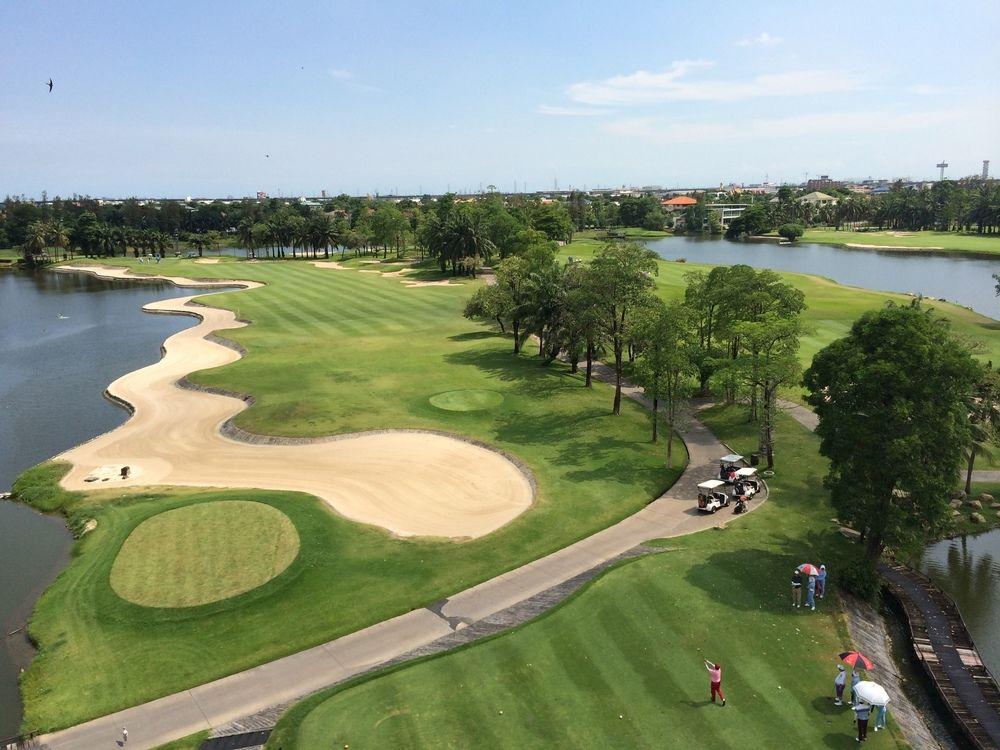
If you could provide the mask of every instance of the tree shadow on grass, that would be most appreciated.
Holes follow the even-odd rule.
[[[471,341],[494,338],[504,338],[503,334],[497,331],[482,330],[480,331],[476,331],[453,335],[448,337],[449,340],[458,342],[467,341]]]
[[[709,593],[713,599],[726,607],[750,611],[787,612],[791,611],[791,576],[797,566],[815,556],[819,537],[815,535],[808,535],[803,538],[773,538],[776,547],[793,551],[781,554],[768,550],[754,548],[715,552],[702,563],[689,569],[685,577],[689,583]]]
[[[541,362],[528,360],[514,355],[506,349],[490,348],[459,351],[448,354],[443,358],[449,363],[456,365],[472,366],[503,382],[514,383],[521,392],[527,395],[551,395],[557,391],[583,387],[578,378],[571,376],[564,366],[558,363],[553,363],[548,367],[543,366]]]

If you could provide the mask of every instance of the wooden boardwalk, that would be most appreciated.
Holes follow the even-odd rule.
[[[904,566],[882,564],[880,568],[889,592],[899,603],[907,621],[918,660],[956,721],[975,748],[1000,750],[1000,690],[993,676],[982,662],[957,608],[953,601],[924,576]]]

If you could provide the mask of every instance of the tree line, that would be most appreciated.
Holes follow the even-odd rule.
[[[640,243],[610,242],[600,248],[590,263],[559,264],[552,244],[540,239],[519,253],[501,260],[495,268],[495,283],[478,288],[465,307],[466,318],[493,321],[503,333],[512,335],[514,355],[521,352],[529,337],[534,335],[544,365],[562,356],[575,374],[583,367],[585,387],[591,387],[595,363],[605,359],[615,381],[612,413],[620,415],[623,387],[627,377],[638,383],[652,403],[652,437],[656,442],[661,418],[667,430],[667,462],[671,460],[674,432],[684,417],[685,405],[692,394],[717,391],[728,401],[741,400],[748,405],[747,419],[759,425],[758,449],[768,468],[774,465],[774,420],[780,388],[796,382],[800,372],[797,356],[804,304],[804,295],[767,270],[759,271],[744,265],[687,274],[684,298],[667,304],[654,294],[657,255]]]

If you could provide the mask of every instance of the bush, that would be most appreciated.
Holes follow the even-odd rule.
[[[879,602],[882,584],[880,577],[874,567],[861,560],[857,560],[846,565],[839,578],[839,584],[859,598],[874,604]]]
[[[792,223],[787,223],[778,228],[778,234],[792,243],[804,234],[804,228],[800,225]]]
[[[66,491],[58,484],[62,477],[70,470],[69,463],[49,461],[31,468],[22,473],[14,483],[12,489],[13,498],[42,512],[68,512],[81,500],[81,493]]]

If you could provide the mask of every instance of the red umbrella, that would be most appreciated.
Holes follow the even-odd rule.
[[[848,651],[840,654],[839,656],[841,660],[855,668],[856,668],[860,665],[864,670],[871,670],[874,666],[873,662],[861,653],[856,651]]]
[[[820,572],[818,568],[814,565],[809,563],[804,563],[797,567],[799,571],[809,576],[818,576]]]

